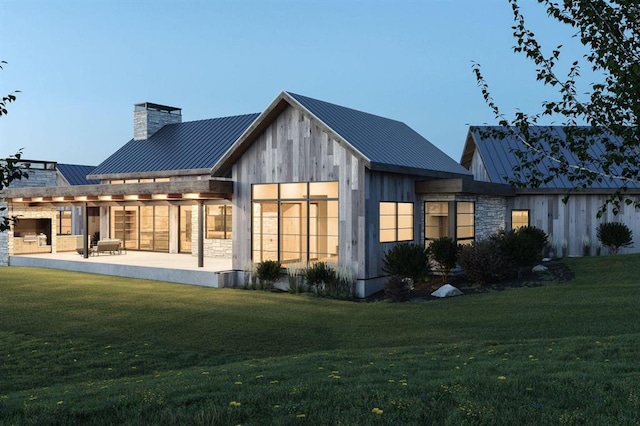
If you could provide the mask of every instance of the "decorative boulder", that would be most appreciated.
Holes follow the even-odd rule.
[[[442,297],[449,297],[463,295],[462,291],[461,291],[455,287],[449,284],[445,284],[435,291],[431,293],[432,296],[444,298]]]
[[[542,265],[537,265],[532,268],[532,272],[543,272],[548,270],[548,268],[546,266]]]

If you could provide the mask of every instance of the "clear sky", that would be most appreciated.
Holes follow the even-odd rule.
[[[18,100],[9,106],[9,114],[0,118],[0,157],[5,157],[24,147],[23,158],[89,165],[97,165],[133,137],[133,104],[149,101],[182,108],[183,121],[260,112],[283,90],[403,121],[458,162],[469,124],[496,123],[484,101],[471,70],[472,60],[480,63],[498,102],[508,112],[533,109],[542,102],[544,93],[535,82],[535,67],[513,49],[511,8],[506,0],[161,0],[0,0],[0,59],[8,62],[0,72],[0,96],[19,89]],[[569,29],[551,20],[533,0],[524,0],[532,28],[552,47],[571,42]],[[567,59],[577,59],[581,54],[577,50],[565,52]]]

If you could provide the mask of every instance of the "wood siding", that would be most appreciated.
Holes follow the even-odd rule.
[[[232,173],[234,184],[233,203],[234,207],[233,238],[234,249],[233,258],[233,269],[242,270],[251,260],[251,184],[262,183],[315,182],[326,181],[339,181],[339,252],[338,261],[342,264],[352,266],[359,280],[365,278],[363,269],[365,252],[364,242],[365,204],[364,196],[365,178],[365,166],[363,161],[336,139],[332,138],[322,129],[322,125],[297,108],[288,107],[277,117],[253,143],[234,165]]]
[[[620,213],[615,217],[609,210],[602,218],[597,218],[597,211],[607,197],[606,195],[572,195],[566,204],[562,201],[563,195],[521,195],[509,200],[507,213],[508,227],[511,228],[511,209],[529,210],[530,225],[543,229],[555,243],[561,245],[563,241],[567,241],[567,255],[582,255],[583,236],[589,237],[591,241],[591,254],[595,254],[595,249],[597,240],[596,233],[597,225],[602,222],[623,222],[632,230],[635,241],[640,237],[640,216],[633,206],[622,206]],[[621,249],[619,253],[631,253],[640,252],[640,243],[636,242],[633,247]],[[604,248],[602,254],[607,253]]]
[[[380,221],[379,202],[410,202],[414,203],[413,242],[417,242],[420,235],[421,223],[421,209],[415,190],[416,177],[409,175],[384,173],[366,170],[366,232],[365,243],[367,248],[366,269],[368,274],[367,279],[379,277],[387,275],[382,270],[384,254],[396,244],[396,242],[380,243],[379,231]]]

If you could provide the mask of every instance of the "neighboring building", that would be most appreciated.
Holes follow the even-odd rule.
[[[586,189],[572,192],[572,185],[566,177],[559,176],[537,188],[519,188],[514,190],[513,196],[506,198],[505,227],[509,229],[523,225],[535,226],[545,231],[559,251],[566,244],[567,255],[583,255],[583,240],[588,238],[594,255],[597,240],[596,231],[598,223],[614,221],[625,223],[632,231],[635,236],[640,235],[640,216],[633,206],[622,205],[619,213],[615,215],[609,210],[601,218],[597,217],[598,210],[613,193],[624,184],[619,179],[605,178],[600,182],[595,182]],[[505,184],[516,177],[515,167],[520,163],[516,152],[526,149],[518,135],[513,134],[506,136],[500,135],[500,127],[472,126],[469,131],[462,156],[461,164],[473,173],[474,179],[478,181]],[[544,132],[552,137],[566,140],[567,136],[562,126],[547,126],[530,129],[535,135]],[[635,198],[640,196],[640,183],[627,181],[627,195]],[[589,142],[590,149],[595,153],[605,153],[601,140],[596,135]],[[547,173],[550,159],[545,159],[537,166],[543,174]],[[621,253],[640,252],[640,246],[620,249]],[[573,159],[571,152],[564,152],[560,154]],[[563,200],[568,193],[572,193],[566,203]]]

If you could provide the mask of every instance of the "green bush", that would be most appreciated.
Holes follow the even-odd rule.
[[[308,285],[312,287],[317,295],[320,295],[333,285],[336,279],[334,270],[325,262],[316,262],[305,269],[305,275]]]
[[[632,245],[633,239],[632,231],[625,224],[617,222],[606,222],[598,225],[596,231],[597,237],[601,244],[609,249],[612,254],[617,254],[620,247],[628,247]]]
[[[256,275],[260,282],[261,288],[267,288],[271,289],[274,283],[278,280],[280,276],[281,264],[279,261],[270,260],[266,260],[257,264],[256,269]]]
[[[489,238],[498,243],[502,254],[517,268],[518,276],[520,276],[522,268],[526,267],[539,260],[542,256],[547,243],[547,238],[545,233],[537,228],[533,227],[523,227],[516,230],[500,231]]]
[[[430,274],[430,268],[428,260],[428,252],[423,246],[412,243],[398,243],[393,248],[386,252],[383,261],[383,266],[382,271],[390,275],[397,275],[404,278],[405,277],[411,278],[414,282],[418,282]]]
[[[545,249],[548,244],[548,237],[546,233],[541,229],[534,226],[524,226],[517,229],[516,234],[527,235],[528,239],[542,257],[543,257]]]
[[[456,267],[458,256],[458,247],[455,241],[449,237],[443,237],[433,240],[429,246],[429,257],[438,264],[439,270],[442,274],[443,282],[447,282],[450,272]]]
[[[494,283],[499,283],[509,276],[514,267],[503,254],[500,248],[499,243],[495,240],[489,239],[476,242],[470,245],[461,246],[459,253],[459,262],[463,270],[464,275],[473,283],[483,286]]]
[[[394,302],[404,302],[409,300],[410,298],[411,283],[409,278],[404,278],[400,276],[396,275],[392,275],[386,282],[384,287],[385,297],[390,300]]]

